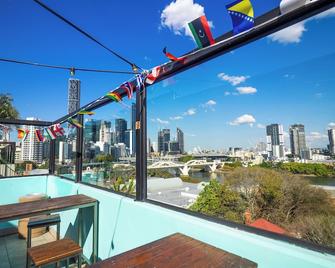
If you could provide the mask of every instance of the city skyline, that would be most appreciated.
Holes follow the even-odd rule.
[[[219,58],[148,88],[148,137],[154,142],[159,128],[182,128],[185,135],[185,150],[189,151],[198,146],[209,149],[217,149],[233,147],[251,148],[261,141],[265,141],[264,126],[274,123],[282,124],[284,128],[285,146],[289,147],[289,126],[296,123],[304,124],[306,132],[306,142],[308,147],[326,147],[328,143],[328,128],[335,125],[335,112],[333,106],[335,94],[332,71],[335,67],[334,35],[328,34],[327,28],[335,26],[334,9],[293,26],[285,31],[270,36],[231,52]],[[21,15],[11,26],[11,32],[2,28],[4,36],[9,35],[14,40],[24,41],[28,38],[34,46],[25,46],[23,50],[19,42],[10,45],[0,44],[5,56],[37,60],[48,63],[75,64],[86,66],[92,65],[109,68],[111,63],[116,68],[128,68],[113,58],[106,63],[104,51],[78,36],[66,27],[42,12],[34,4],[26,3],[19,5],[13,3],[0,19],[5,26],[14,10]],[[3,76],[0,82],[0,90],[12,94],[22,118],[33,116],[46,120],[54,120],[66,114],[68,73],[11,65],[0,64]],[[106,36],[106,28],[99,24],[110,25],[108,21],[90,22],[99,36],[104,36],[119,50],[126,49],[129,57],[134,58],[139,65],[149,68],[167,60],[161,52],[161,47],[168,46],[174,54],[179,55],[195,48],[195,44],[183,27],[176,29],[177,25],[169,25],[162,19],[162,15],[171,16],[167,8],[172,1],[155,2],[145,11],[152,15],[144,19],[150,33],[151,46],[139,44],[140,56],[125,45],[116,44],[111,36]],[[108,76],[100,74],[88,74],[77,72],[75,78],[81,79],[82,103],[87,103],[104,94],[113,87],[127,79],[124,75]],[[192,1],[189,10],[193,10],[195,4],[202,6],[206,15],[215,27],[211,29],[215,37],[231,29],[229,17],[224,14],[223,6],[227,1],[206,5]],[[104,120],[113,120],[115,116],[122,118],[129,117],[130,111],[120,105],[112,104],[110,108],[95,111],[97,116]],[[270,1],[266,3],[255,1],[254,6],[256,16],[278,5],[279,1]],[[28,19],[26,9],[31,10],[38,14],[28,27],[29,37],[16,30]],[[88,14],[93,10],[98,9],[103,13],[111,8],[111,4],[105,4],[104,11],[84,0],[81,14]],[[78,48],[65,53],[68,49],[67,44],[57,44],[55,38],[65,37]],[[66,13],[67,9],[58,3],[53,3],[56,9]],[[50,27],[58,29],[51,37],[46,31]],[[77,20],[85,26],[90,26],[79,14]],[[89,49],[93,54],[83,56],[81,52]],[[123,4],[119,3],[112,7],[123,9]],[[39,23],[42,19],[46,20],[44,26]],[[125,99],[124,103],[130,106],[131,102]],[[43,42],[47,42],[49,46],[46,50]],[[318,49],[313,49],[318,39]],[[144,8],[136,2],[136,8]],[[41,39],[39,32],[43,33],[45,38]],[[47,88],[49,94],[41,94]],[[40,53],[36,56],[36,45]],[[112,111],[105,115],[102,111]],[[14,49],[18,54],[12,55]],[[71,2],[66,8],[71,8]]]

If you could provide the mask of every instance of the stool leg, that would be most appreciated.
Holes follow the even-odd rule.
[[[81,268],[82,267],[82,263],[81,254],[79,254],[78,257],[78,268]]]

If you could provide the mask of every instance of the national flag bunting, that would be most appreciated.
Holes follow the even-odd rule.
[[[132,99],[133,93],[133,85],[129,82],[127,82],[123,84],[119,87],[125,90],[127,94],[128,98],[128,99]]]
[[[250,29],[254,27],[254,13],[252,5],[250,1],[251,0],[239,0],[235,1],[230,4],[226,5],[227,10],[231,17],[233,25],[233,32],[234,34],[238,34]]]
[[[40,129],[36,129],[35,132],[36,137],[39,142],[43,142],[45,139],[42,134],[41,130]]]
[[[83,115],[89,115],[90,116],[96,114],[94,112],[90,111],[89,111],[81,110],[83,111],[79,111],[78,114]]]
[[[194,38],[199,48],[208,47],[206,46],[213,45],[215,42],[212,35],[210,29],[206,16],[203,15],[189,23],[188,24]]]
[[[48,127],[47,129],[46,127],[46,132],[47,132],[51,140],[52,139],[53,140],[57,138],[55,137],[57,137],[55,132],[53,131],[52,127]]]
[[[118,93],[114,92],[110,92],[106,94],[107,97],[115,101],[116,102],[120,102],[122,98],[121,97]]]
[[[167,56],[166,57],[170,59],[170,60],[176,62],[174,61],[182,62],[187,58],[185,57],[177,57],[172,54],[169,52],[167,52],[167,48],[166,47],[163,49],[163,53]]]
[[[52,128],[54,134],[58,137],[60,137],[64,136],[65,132],[63,128],[60,124],[55,124],[57,125],[53,125]]]
[[[156,66],[156,68],[155,66],[147,76],[145,81],[146,81],[147,84],[153,84],[159,75],[160,74],[160,70],[161,70],[160,66]]]
[[[29,130],[25,130],[20,128],[18,130],[17,128],[18,134],[18,139],[22,139],[22,141],[25,141],[30,131]]]
[[[78,128],[82,128],[82,124],[77,120],[72,118],[69,118],[68,121],[70,124]]]

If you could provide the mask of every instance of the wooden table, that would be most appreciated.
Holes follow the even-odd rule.
[[[55,198],[19,203],[4,205],[0,205],[0,222],[3,221],[17,220],[23,218],[27,218],[35,216],[75,209],[79,209],[78,216],[78,234],[79,244],[82,248],[82,208],[92,207],[94,211],[93,222],[93,262],[97,262],[96,261],[98,254],[98,200],[97,200],[85,195],[79,194],[78,195],[74,195]]]
[[[175,268],[182,267],[203,268],[211,267],[230,268],[235,267],[242,268],[253,268],[257,267],[257,264],[251,261],[199,241],[187,236],[178,233],[145,245],[97,263],[89,267],[92,268],[129,268],[133,267],[164,268]]]

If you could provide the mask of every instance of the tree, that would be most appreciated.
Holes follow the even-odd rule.
[[[3,119],[16,119],[19,117],[19,113],[15,107],[13,105],[13,99],[10,94],[6,93],[7,94],[0,94],[0,118]]]
[[[238,193],[229,189],[228,185],[221,184],[216,180],[211,180],[208,185],[206,185],[204,189],[200,194],[196,201],[190,208],[193,212],[194,211],[221,218],[238,222],[243,222],[243,215],[245,211],[246,207],[246,203]]]
[[[179,160],[181,162],[185,163],[189,161],[194,159],[195,158],[191,155],[184,155],[180,157]]]

